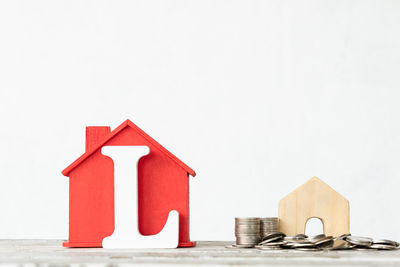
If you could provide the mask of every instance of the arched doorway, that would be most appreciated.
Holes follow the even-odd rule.
[[[313,236],[317,235],[325,233],[324,232],[324,227],[323,223],[321,219],[316,217],[312,217],[307,220],[305,227],[305,234],[309,236]]]

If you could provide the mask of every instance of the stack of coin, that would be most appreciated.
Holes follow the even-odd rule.
[[[253,247],[258,244],[261,240],[260,229],[260,218],[253,217],[249,217],[247,218],[235,218],[235,229],[236,243],[236,247]]]
[[[261,223],[261,237],[263,238],[269,235],[269,234],[274,233],[279,231],[279,219],[276,217],[266,217],[260,219]]]

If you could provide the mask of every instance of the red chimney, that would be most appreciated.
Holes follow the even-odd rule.
[[[86,127],[86,152],[87,152],[92,149],[101,141],[108,135],[109,135],[111,131],[109,126],[88,126],[90,127]]]

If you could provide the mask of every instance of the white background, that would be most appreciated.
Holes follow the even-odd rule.
[[[400,187],[400,1],[265,1],[233,0],[179,1],[81,1],[0,1],[0,238],[68,238],[68,180],[60,172],[84,151],[85,125],[110,125],[113,129],[128,117],[195,170],[199,175],[191,180],[191,236],[193,240],[233,240],[234,216],[277,216],[278,201],[313,176],[318,176],[351,201],[351,232],[355,234],[400,239],[399,191]]]

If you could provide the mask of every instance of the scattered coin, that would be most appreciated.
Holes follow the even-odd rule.
[[[373,245],[369,246],[369,248],[383,250],[390,250],[397,249],[397,246],[390,245],[384,244],[371,244]]]
[[[311,243],[301,242],[303,243],[293,243],[291,244],[291,248],[296,248],[294,249],[301,248],[315,248],[316,246],[315,244]]]
[[[326,237],[325,234],[321,234],[311,237],[307,238],[312,242],[319,240],[320,240]]]
[[[286,241],[293,242],[297,242],[308,241],[307,238],[294,236],[288,236],[284,237],[285,242]]]
[[[284,240],[290,243],[299,243],[306,242],[304,243],[309,243],[311,242],[307,239],[293,239],[293,237],[285,237]]]
[[[321,234],[310,237],[304,234],[298,234],[294,236],[287,236],[283,233],[278,231],[279,227],[279,219],[275,217],[260,218],[254,217],[246,218],[235,218],[235,228],[236,244],[225,247],[230,249],[251,248],[256,248],[262,250],[268,250],[291,249],[306,251],[335,250],[357,250],[361,251],[368,250],[388,250],[399,249],[400,245],[398,242],[384,239],[378,239],[374,240],[368,237],[354,236],[350,234],[344,234],[337,237],[328,236]]]
[[[296,248],[296,250],[305,251],[320,251],[323,249],[319,248],[315,248],[309,247],[311,248]]]
[[[280,232],[274,232],[269,234],[264,237],[263,236],[263,241],[272,239],[273,238],[284,238],[286,235],[284,233]]]
[[[257,246],[258,249],[263,250],[280,250],[283,249],[279,246]]]
[[[287,244],[287,242],[282,240],[280,241],[267,243],[265,244],[261,244],[260,242],[260,245],[269,246],[281,246]]]
[[[344,234],[342,235],[337,237],[334,239],[341,240],[342,240],[351,235],[352,234]]]
[[[282,238],[281,236],[274,236],[276,237],[272,237],[268,239],[264,239],[263,241],[259,243],[261,245],[266,244],[279,240],[283,239]]]
[[[294,236],[294,239],[304,239],[308,238],[308,236],[304,234],[298,234]]]
[[[398,247],[400,244],[398,242],[390,240],[382,239],[374,239],[373,241],[373,245],[378,244],[387,245],[391,245],[395,247]]]
[[[350,236],[348,236],[344,239],[347,241],[352,244],[363,247],[367,247],[373,244],[373,239],[368,237]]]
[[[341,239],[335,239],[333,242],[332,246],[327,249],[332,250],[343,250],[350,249],[356,246],[351,244],[345,240]]]

